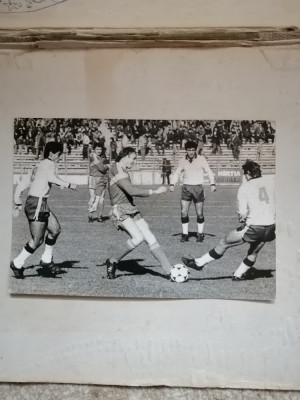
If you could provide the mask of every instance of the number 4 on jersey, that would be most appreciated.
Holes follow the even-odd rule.
[[[264,202],[269,203],[269,197],[266,189],[265,186],[263,186],[259,188],[259,201]]]

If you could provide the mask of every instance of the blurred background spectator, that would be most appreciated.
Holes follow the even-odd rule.
[[[45,144],[50,141],[59,141],[63,143],[65,153],[72,154],[72,149],[81,148],[83,160],[88,160],[89,153],[96,143],[109,150],[109,156],[113,161],[121,149],[127,146],[137,146],[138,152],[144,160],[147,155],[154,156],[154,150],[156,155],[165,155],[166,149],[171,150],[174,157],[183,149],[186,142],[192,139],[197,145],[197,154],[203,154],[206,142],[211,144],[211,153],[221,155],[221,145],[225,145],[234,152],[233,156],[237,159],[242,144],[254,143],[258,145],[266,143],[275,143],[275,125],[272,121],[258,120],[169,120],[99,119],[86,119],[72,118],[68,119],[56,118],[16,118],[14,122],[14,153],[34,153],[36,159],[42,157]]]

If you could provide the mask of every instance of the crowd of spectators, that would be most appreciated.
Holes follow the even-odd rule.
[[[274,143],[275,137],[275,131],[274,124],[269,121],[258,120],[254,121],[250,120],[239,121],[235,120],[124,120],[108,119],[104,120],[98,119],[71,119],[23,118],[15,119],[14,128],[15,153],[27,153],[32,152],[38,160],[46,143],[50,141],[59,141],[63,143],[64,152],[70,154],[73,148],[81,147],[82,151],[82,159],[88,159],[89,151],[97,143],[107,150],[111,159],[115,159],[120,150],[126,146],[135,144],[143,160],[147,154],[153,155],[154,151],[159,155],[164,155],[166,149],[172,149],[173,154],[184,148],[185,143],[191,140],[197,142],[197,151],[200,155],[206,143],[210,144],[211,154],[221,154],[221,145],[225,144],[228,149],[232,149],[234,158],[238,158],[241,146],[245,143]]]

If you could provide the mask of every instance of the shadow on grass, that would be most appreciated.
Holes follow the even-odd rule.
[[[197,232],[196,232],[192,231],[194,232],[189,232],[189,237],[192,238],[192,237],[197,238]],[[205,237],[206,236],[215,237],[217,236],[214,234],[204,232]],[[170,235],[174,237],[177,236],[181,236],[182,232],[178,233],[177,233]]]
[[[119,262],[118,267],[116,273],[116,279],[123,276],[134,275],[145,275],[149,274],[149,275],[161,277],[165,279],[169,279],[169,277],[168,276],[156,271],[149,267],[142,266],[138,263],[145,260],[141,259],[132,259],[130,260],[124,260]],[[99,266],[106,266],[105,262],[101,264],[96,265]],[[119,270],[121,272],[128,272],[123,274],[118,274]]]
[[[24,278],[33,277],[39,277],[41,276],[47,278],[51,278],[60,279],[62,278],[58,275],[66,274],[67,273],[66,269],[89,269],[86,267],[73,267],[81,261],[74,260],[70,260],[68,261],[64,261],[60,263],[55,263],[55,268],[56,266],[59,270],[56,274],[47,276],[47,275],[41,275],[42,269],[39,265],[32,265],[25,268],[25,271],[29,270],[33,270],[34,268],[38,267],[35,274],[24,275]]]
[[[144,275],[148,274],[153,276],[157,276],[161,277],[165,279],[169,279],[169,277],[162,273],[155,271],[152,268],[148,267],[142,266],[137,262],[143,260],[125,260],[119,262],[117,271],[125,272],[129,272],[126,274],[127,273],[120,275],[119,276],[134,275]],[[118,277],[118,276],[117,274],[116,277]]]
[[[98,217],[94,218],[91,218],[93,219],[89,222],[92,223],[99,223],[99,224],[103,223],[108,220],[110,220],[110,217],[109,216],[105,216],[103,217],[102,218],[102,219],[98,221]]]
[[[270,278],[274,277],[273,272],[275,272],[276,271],[272,269],[264,270],[253,269],[255,271],[251,271],[251,275],[244,279],[239,282],[254,280],[261,278]],[[230,276],[226,276],[207,278],[198,278],[200,279],[193,278],[188,279],[191,281],[204,281],[223,280],[232,280],[232,275]],[[236,281],[237,282],[238,282],[240,281]]]

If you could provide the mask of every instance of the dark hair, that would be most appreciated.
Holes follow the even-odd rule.
[[[248,174],[252,177],[250,178],[257,178],[261,177],[261,169],[259,164],[253,161],[248,159],[242,167],[244,172],[244,174]]]
[[[119,153],[116,159],[116,162],[118,162],[123,158],[132,153],[136,153],[136,152],[135,148],[131,147],[126,147],[122,149]]]
[[[44,154],[44,159],[48,158],[51,151],[54,155],[55,154],[59,152],[62,153],[63,151],[63,144],[60,142],[49,142],[45,145]]]
[[[193,141],[187,141],[185,145],[185,150],[190,149],[195,149],[197,148],[197,144]]]

